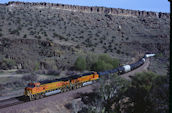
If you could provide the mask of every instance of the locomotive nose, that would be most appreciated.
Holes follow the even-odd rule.
[[[27,87],[26,86],[24,93],[25,96],[29,96],[31,93],[31,89]]]

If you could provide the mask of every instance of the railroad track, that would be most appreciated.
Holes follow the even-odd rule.
[[[1,108],[3,110],[4,107],[5,109],[9,107],[12,107],[16,105],[22,104],[33,103],[34,101],[37,102],[35,101],[40,101],[41,99],[36,100],[32,101],[27,100],[26,102],[25,97],[24,95],[16,97],[15,97],[3,100],[0,101],[0,113],[1,113]],[[95,85],[97,88],[97,82],[91,85],[85,86],[81,88],[75,89],[76,91],[76,97],[80,95],[80,93],[86,93],[91,92],[86,90],[80,92],[76,90],[88,89],[86,88],[93,87],[91,89],[94,89]],[[68,93],[74,92],[74,90],[69,90],[71,91],[64,92],[57,94],[52,95],[42,98],[44,99],[52,97],[56,95],[60,95],[58,96],[65,94],[66,95]],[[2,113],[4,113],[3,111]]]
[[[32,101],[28,101],[30,100],[26,99],[24,95],[20,96],[14,97],[8,99],[0,100],[0,109],[7,108],[8,107],[17,105],[29,102],[34,102]],[[49,96],[43,98],[45,98],[52,97],[50,96],[58,95],[70,92],[74,91],[75,90],[70,90],[70,91],[60,93],[51,95]],[[77,89],[81,89],[83,88],[83,89],[87,87],[93,86],[97,86],[97,83],[98,82],[94,83],[92,85],[88,85],[80,88]],[[38,101],[41,100],[40,98]],[[76,90],[77,90],[76,88],[75,91]],[[1,113],[1,110],[0,112]]]
[[[15,105],[21,104],[25,102],[24,100],[23,102],[24,95],[22,96],[20,96],[7,99],[3,100],[0,101],[0,109],[8,107]]]

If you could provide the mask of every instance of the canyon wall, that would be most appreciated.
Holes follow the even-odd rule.
[[[170,14],[169,13],[155,12],[145,11],[131,10],[115,8],[98,7],[79,6],[75,5],[67,5],[61,4],[49,3],[41,2],[43,3],[38,3],[22,2],[9,2],[5,5],[10,6],[10,5],[13,6],[40,6],[57,8],[67,10],[73,11],[77,11],[91,13],[100,13],[116,15],[123,15],[130,16],[145,17],[149,17],[166,18],[170,18]]]

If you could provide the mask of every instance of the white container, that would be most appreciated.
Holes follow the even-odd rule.
[[[145,62],[145,58],[142,58],[142,61]]]
[[[146,56],[145,54],[146,58],[155,56],[155,54],[146,54]]]
[[[125,72],[131,71],[131,66],[130,65],[127,65],[123,66]]]

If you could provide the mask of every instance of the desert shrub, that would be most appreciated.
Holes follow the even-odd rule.
[[[111,63],[113,66],[113,68],[117,68],[119,66],[120,62],[118,59],[114,58],[113,58]]]
[[[156,74],[157,73],[147,72],[142,72],[144,73],[139,73],[135,75],[137,76],[132,77],[131,87],[127,90],[126,94],[127,98],[128,96],[133,103],[134,101],[134,106],[126,109],[126,112],[131,113],[143,113],[147,112],[156,113],[167,113],[168,111],[169,93],[169,80],[168,76],[164,76]]]
[[[118,59],[112,58],[108,55],[106,54],[101,54],[103,55],[99,55],[98,59],[98,63],[97,61],[93,67],[94,70],[97,71],[109,70],[110,69],[117,68],[118,67],[120,62],[119,61]]]
[[[40,39],[41,39],[41,36],[40,35],[36,36],[38,35],[35,35],[35,38]]]
[[[24,75],[22,78],[23,80],[28,81],[37,81],[38,80],[38,76],[34,73],[29,73],[31,74]]]
[[[43,31],[45,32],[43,32],[45,37],[47,36],[47,32]]]
[[[46,40],[52,42],[52,39],[48,38],[46,38]]]
[[[78,70],[86,69],[92,71],[101,71],[108,70],[118,67],[120,62],[119,61],[118,59],[112,58],[108,55],[107,54],[103,54],[99,55],[93,54],[90,53],[89,55],[88,53],[86,57],[82,57],[84,56],[78,58],[75,63],[75,65],[76,69],[80,69]],[[76,62],[78,66],[77,68],[76,66]],[[81,69],[79,68],[83,68]]]
[[[10,59],[8,59],[4,58],[4,60],[3,58],[1,62],[0,60],[0,68],[3,69],[12,69],[16,64],[16,62],[14,60]]]
[[[119,50],[117,50],[117,54],[120,54],[122,52]]]
[[[33,35],[37,33],[34,31],[30,31],[30,35]]]
[[[160,76],[156,78],[153,83],[151,89],[149,93],[149,99],[150,99],[154,109],[153,111],[156,113],[160,112],[163,113],[168,113],[169,109],[169,76]]]
[[[113,36],[112,35],[112,39],[115,39],[117,37]]]
[[[98,58],[99,57],[95,54],[89,53],[89,55],[88,53],[86,57],[87,69],[90,70],[91,70],[92,66],[97,62]]]
[[[26,33],[23,37],[23,38],[27,38],[27,37]]]
[[[104,62],[106,61],[99,60],[93,65],[92,69],[95,71],[103,71],[113,69],[113,66],[111,64]]]
[[[83,56],[79,56],[76,60],[75,64],[75,68],[78,70],[82,71],[86,69],[86,61],[84,57]]]
[[[50,71],[54,70],[58,70],[56,62],[54,59],[45,59],[41,61],[40,64],[41,69],[45,69]]]
[[[142,72],[144,73],[139,73],[134,76],[132,76],[131,81],[129,81],[125,80],[118,76],[114,75],[102,76],[99,82],[100,84],[100,88],[95,91],[94,93],[86,94],[82,96],[82,102],[85,104],[80,112],[99,113],[103,111],[103,112],[112,113],[122,113],[120,112],[127,113],[168,113],[169,97],[169,76],[165,76],[159,75],[155,73],[149,72]]]
[[[34,70],[34,71],[38,71],[40,67],[40,63],[39,62],[35,63]]]
[[[68,70],[65,74],[68,75],[76,75],[77,73],[78,72]]]
[[[14,29],[16,30],[12,30],[11,29],[10,34],[14,34],[19,35],[20,33],[18,29]]]
[[[20,80],[16,80],[16,81],[11,82],[11,86],[15,87],[13,88],[19,87],[23,87],[24,85],[24,81]]]
[[[47,75],[59,75],[60,73],[60,71],[58,70],[48,70]]]
[[[106,63],[111,63],[112,62],[112,58],[108,55],[106,54],[103,54],[99,55],[98,59],[105,62]]]
[[[121,78],[121,77],[115,75],[111,75],[107,76],[102,76],[99,82],[100,83],[100,87],[98,88],[96,88],[95,92],[86,94],[83,94],[82,98],[82,102],[85,104],[81,110],[80,109],[79,113],[112,113],[118,113],[120,112],[115,112],[117,111],[116,109],[118,108],[115,108],[116,111],[114,111],[112,107],[114,103],[115,102],[119,101],[120,97],[121,99],[122,97],[121,93],[122,95],[127,90],[130,85],[130,82],[126,80]]]
[[[63,40],[67,41],[68,39],[63,36],[56,33],[53,33],[53,37],[57,37],[61,40]]]
[[[137,73],[136,76],[132,77],[132,85],[135,86],[143,88],[148,91],[150,91],[150,90],[152,86],[153,82],[159,75],[156,74],[152,72],[144,72],[142,73]]]

